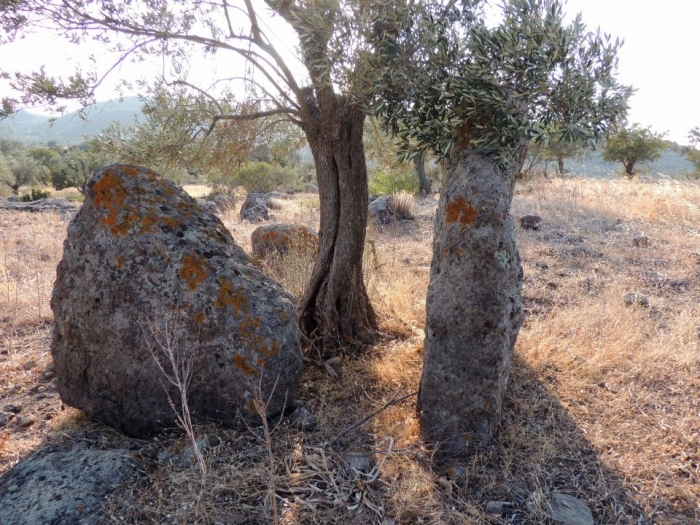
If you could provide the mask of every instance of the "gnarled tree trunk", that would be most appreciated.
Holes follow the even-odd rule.
[[[319,252],[310,281],[299,306],[302,329],[311,340],[321,344],[325,352],[356,341],[367,343],[373,341],[377,326],[376,317],[367,293],[363,277],[363,257],[367,218],[368,197],[366,165],[362,140],[365,114],[359,106],[354,105],[345,97],[334,94],[331,88],[316,90],[315,98],[308,89],[305,103],[310,107],[311,119],[302,124],[315,161],[318,181],[321,213],[319,235]]]
[[[518,165],[508,170],[494,164],[493,160],[478,151],[468,148],[454,153],[436,212],[434,243],[427,302],[423,373],[421,378],[418,406],[424,439],[447,455],[464,455],[478,445],[488,444],[499,422],[503,395],[508,377],[513,349],[522,321],[521,291],[522,269],[516,243],[514,221],[509,212]]]

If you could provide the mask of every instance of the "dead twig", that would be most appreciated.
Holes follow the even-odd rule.
[[[390,407],[399,403],[404,400],[417,395],[419,391],[415,391],[398,398],[396,398],[397,392],[391,400],[375,411],[373,412],[349,426],[332,438],[326,442],[323,446],[325,448],[332,446],[338,442],[343,437],[361,426],[378,415],[383,411]]]

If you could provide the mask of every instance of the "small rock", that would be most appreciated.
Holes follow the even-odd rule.
[[[580,500],[570,495],[559,493],[554,493],[550,502],[550,506],[552,510],[552,517],[555,522],[564,525],[596,525],[592,513],[588,506]]]
[[[158,459],[163,462],[168,461],[173,464],[185,468],[195,465],[197,461],[195,449],[188,436],[183,436],[169,448],[161,451],[158,455]],[[199,452],[203,452],[211,446],[214,446],[220,442],[218,436],[209,436],[206,434],[199,436],[196,440],[196,445]]]
[[[486,503],[484,509],[486,514],[489,514],[502,516],[506,509],[512,506],[512,503],[504,501],[490,501]]]
[[[649,240],[647,236],[642,235],[640,236],[634,237],[632,240],[633,246],[638,247],[648,247],[649,245]]]
[[[547,288],[553,290],[559,289],[558,288],[558,284],[554,282],[547,282],[546,285]]]
[[[630,292],[625,294],[623,298],[625,305],[628,306],[638,305],[639,306],[646,307],[649,305],[649,301],[647,297],[641,293],[635,292]]]
[[[542,217],[535,215],[527,215],[520,218],[519,221],[521,228],[528,230],[539,230],[542,221]]]
[[[19,418],[17,422],[17,426],[21,428],[27,428],[31,426],[36,423],[36,419],[32,416],[31,415]]]
[[[302,407],[299,407],[291,414],[290,419],[290,425],[294,428],[299,430],[308,431],[312,430],[316,427],[317,423],[316,419],[309,411]]]
[[[34,360],[29,360],[28,362],[24,364],[23,369],[26,371],[28,371],[36,367],[37,366],[37,362]]]
[[[53,379],[55,376],[55,372],[51,370],[48,370],[50,371],[46,371],[43,375],[43,378],[47,380]]]
[[[21,405],[15,404],[8,404],[3,406],[3,412],[10,412],[16,414],[22,411],[23,407]]]
[[[344,455],[344,461],[348,470],[355,470],[362,473],[368,473],[372,470],[374,461],[373,461],[372,457],[366,454],[354,452],[349,452]]]
[[[15,416],[15,414],[7,412],[2,412],[4,413],[0,413],[0,428],[1,428],[7,425]]]
[[[547,270],[549,267],[547,262],[543,261],[537,261],[535,264],[536,267],[543,270]]]
[[[465,478],[467,473],[466,467],[458,465],[459,466],[451,466],[447,468],[447,475],[448,479],[452,480],[456,480]]]

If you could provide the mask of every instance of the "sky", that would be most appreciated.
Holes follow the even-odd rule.
[[[666,0],[660,3],[649,0],[568,0],[564,9],[570,17],[580,12],[588,28],[592,30],[600,27],[603,32],[622,38],[625,42],[619,53],[619,81],[634,87],[636,91],[630,102],[629,122],[649,126],[655,131],[667,132],[667,138],[681,144],[687,144],[687,133],[694,127],[700,125],[700,40],[697,36],[697,26],[700,21],[700,0]],[[90,53],[95,53],[97,60],[109,63],[109,55],[88,45],[77,50],[58,39],[35,33],[20,43],[0,47],[0,68],[9,71],[20,69],[24,71],[45,64],[49,73],[65,74],[73,71],[75,62],[86,61]],[[128,64],[111,74],[104,86],[98,93],[98,100],[116,97],[116,84],[120,78],[149,76],[153,71],[162,69],[159,63],[136,65]],[[278,44],[288,49],[294,48],[291,33],[275,31],[278,36]],[[0,83],[0,96],[8,91],[7,85]],[[219,65],[218,74],[226,74],[224,66]],[[210,64],[207,68],[218,67]]]

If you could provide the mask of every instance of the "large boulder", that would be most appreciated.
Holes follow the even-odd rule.
[[[288,253],[294,248],[317,255],[318,249],[318,236],[315,231],[305,226],[299,225],[281,223],[260,226],[253,231],[251,235],[252,256],[263,259],[273,254],[284,255]]]
[[[300,380],[302,365],[297,317],[292,298],[278,284],[259,271],[217,218],[172,183],[146,168],[117,164],[97,171],[88,185],[85,203],[69,226],[51,303],[55,320],[52,348],[59,392],[63,401],[133,436],[146,436],[177,422],[170,400],[179,407],[180,393],[165,376],[173,377],[173,366],[165,355],[168,351],[181,366],[191,361],[191,379],[187,393],[189,408],[195,418],[231,423],[239,413],[244,417],[256,417],[255,398],[267,404],[268,413],[278,412],[294,399]]]
[[[485,155],[473,150],[463,150],[453,162],[448,173],[448,180],[442,190],[436,214],[430,280],[426,303],[426,322],[423,360],[424,364],[420,385],[419,404],[422,431],[425,439],[446,454],[463,455],[488,444],[500,422],[502,404],[514,346],[523,318],[521,295],[522,268],[517,248],[514,219],[509,212],[515,176]]]

